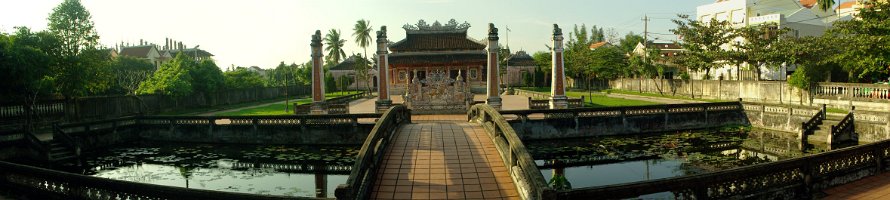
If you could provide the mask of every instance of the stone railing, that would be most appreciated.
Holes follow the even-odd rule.
[[[513,119],[509,121],[512,125],[514,130],[524,139],[556,139],[565,138],[647,133],[719,127],[726,125],[748,125],[747,121],[738,102],[722,102],[716,103],[674,104],[638,106],[586,108],[526,110],[504,110],[499,113]]]
[[[361,91],[360,93],[332,98],[325,101],[325,109],[328,114],[349,114],[349,102],[350,102],[368,95]],[[311,110],[311,103],[305,104],[293,103],[294,114],[300,115],[303,114],[310,114]]]
[[[852,138],[855,133],[854,112],[850,111],[837,125],[832,125],[830,128],[830,135],[827,142],[829,144],[833,144],[837,142],[840,142],[852,139]]]
[[[548,93],[538,92],[520,89],[515,89],[515,94],[517,95],[528,96],[529,109],[549,109],[550,105],[550,100],[549,102],[550,94]],[[580,108],[584,107],[584,102],[585,96],[581,96],[581,98],[571,98],[567,99],[568,108]]]
[[[811,90],[816,96],[855,99],[890,100],[890,85],[872,84],[848,83],[826,83],[824,82],[819,84]]]
[[[812,134],[817,127],[818,129],[818,125],[822,124],[822,121],[827,118],[826,117],[827,109],[826,111],[826,107],[823,103],[823,106],[821,110],[817,113],[812,116],[808,121],[802,123],[801,126],[801,130],[798,136],[801,140],[802,141],[806,141],[806,139],[807,135]]]
[[[537,167],[533,158],[527,151],[519,136],[514,132],[512,127],[500,114],[497,110],[486,104],[472,106],[468,113],[468,119],[481,124],[493,141],[505,165],[509,170],[510,175],[516,185],[518,190],[523,199],[530,199],[534,200],[543,199],[552,199],[554,194],[553,190],[549,188],[543,176]]]
[[[36,199],[246,199],[316,199],[308,198],[239,193],[186,188],[125,181],[89,176],[40,168],[0,161],[0,187],[25,193]]]
[[[877,143],[842,149],[809,156],[773,162],[702,174],[603,186],[580,188],[558,191],[557,199],[589,199],[593,197],[601,199],[612,199],[637,198],[642,195],[668,192],[672,194],[673,198],[686,199],[811,199],[814,194],[824,189],[858,180],[870,175],[880,174],[886,170],[887,157],[890,156],[890,141],[883,141]]]
[[[376,173],[384,157],[391,140],[402,124],[411,122],[411,112],[403,105],[394,105],[382,115],[364,142],[356,158],[356,161],[352,168],[353,169],[345,184],[339,185],[335,191],[337,199],[347,200],[360,199],[370,199],[371,190],[374,186],[377,177]]]

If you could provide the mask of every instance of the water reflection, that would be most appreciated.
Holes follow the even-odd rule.
[[[743,127],[726,130],[689,132],[669,134],[638,136],[606,137],[582,139],[527,142],[527,146],[548,183],[556,184],[564,180],[551,181],[555,177],[565,177],[563,185],[570,185],[576,188],[617,184],[696,174],[722,170],[797,157],[829,150],[823,145],[803,144],[790,133],[780,133],[758,130],[752,130]]]
[[[346,182],[358,147],[350,146],[301,146],[261,145],[205,145],[183,144],[160,144],[142,143],[119,148],[113,148],[85,156],[81,165],[71,164],[61,167],[62,170],[113,179],[152,184],[221,191],[305,197],[334,197],[334,191],[337,186]]]

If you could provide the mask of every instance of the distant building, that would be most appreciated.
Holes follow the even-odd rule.
[[[360,83],[360,81],[356,75],[355,67],[357,60],[364,59],[357,55],[352,55],[340,63],[329,68],[329,71],[331,75],[335,80],[339,80],[343,77],[348,77],[353,82],[346,88],[354,90],[366,89],[370,85],[376,87],[376,82],[373,82],[373,79],[369,78],[368,83]],[[367,77],[373,77],[377,72],[373,69],[369,69],[365,73],[370,74]]]
[[[670,61],[671,59],[686,50],[676,43],[672,42],[666,43],[653,42],[648,45],[648,47],[657,49],[661,52],[659,56],[662,58],[657,64],[662,64],[667,66],[668,68],[664,70],[664,74],[661,75],[665,77],[663,78],[671,79],[678,75],[681,70],[686,70],[681,66],[679,66]],[[638,43],[633,51],[634,54],[642,56],[646,54],[647,46],[643,45],[642,43]]]
[[[789,28],[788,35],[797,37],[810,36],[821,36],[835,21],[850,19],[837,16],[835,10],[824,11],[820,9],[817,0],[718,0],[713,3],[697,7],[697,20],[706,21],[713,19],[729,22],[732,27],[737,28],[767,24],[775,24],[777,29]],[[753,80],[757,78],[750,66],[746,63],[739,66],[727,64],[722,67],[710,70],[707,75],[710,79],[743,80]],[[783,80],[797,68],[794,66],[782,66],[778,69],[764,66],[758,66],[761,70],[760,80]],[[735,45],[747,42],[740,37],[724,45],[724,49],[734,48]],[[705,77],[704,71],[691,71],[690,74],[693,79],[701,79]]]
[[[511,87],[521,86],[525,86],[526,78],[529,78],[534,75],[536,66],[534,59],[524,51],[519,51],[509,56],[507,60],[506,72],[505,77],[501,77],[506,79],[505,84]]]
[[[589,46],[590,51],[601,47],[608,47],[612,46],[612,44],[608,42],[604,41],[601,42],[593,43]]]
[[[127,56],[145,60],[150,63],[155,65],[156,69],[162,64],[169,60],[169,57],[162,57],[162,55],[157,49],[154,45],[141,45],[139,46],[131,46],[121,47],[119,54],[121,56]]]

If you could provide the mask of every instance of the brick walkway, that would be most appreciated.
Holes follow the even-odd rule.
[[[428,122],[416,122],[402,126],[388,150],[386,157],[378,174],[378,182],[372,194],[373,199],[519,199],[517,191],[494,145],[480,125],[464,122],[450,122],[446,121]],[[467,116],[461,115],[465,121]]]
[[[869,199],[867,200],[876,199],[890,199],[890,172],[872,176],[870,176],[857,181],[827,189],[824,192],[828,195],[823,199]]]

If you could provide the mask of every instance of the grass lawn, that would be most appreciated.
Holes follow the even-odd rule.
[[[695,99],[683,96],[661,95],[662,94],[644,92],[642,94],[638,91],[622,90],[612,89],[608,89],[610,90],[606,90],[603,92],[620,94],[635,95],[639,96],[656,97],[673,99],[686,100],[700,101],[711,102],[728,102],[730,101],[723,100],[705,99],[697,98]]]
[[[253,108],[239,110],[215,114],[217,116],[241,116],[264,115],[285,115],[292,114],[293,108],[293,102],[301,105],[311,103],[311,97],[307,97],[305,98],[293,99],[289,101],[290,105],[287,106],[287,110],[285,110],[285,102],[276,103]],[[347,92],[340,92],[328,93],[325,95],[326,99],[330,99],[342,96],[350,95],[359,93],[359,91],[351,91]]]
[[[585,96],[585,107],[606,107],[629,106],[656,105],[661,103],[628,99],[609,97],[598,92],[596,92],[589,94],[585,91],[567,91],[566,94],[568,97],[575,98],[580,98],[581,96]],[[525,87],[520,89],[550,94],[550,87]]]
[[[849,111],[844,109],[836,108],[832,108],[828,107],[830,108],[826,108],[827,112],[832,113],[838,113],[845,114],[849,113]]]

